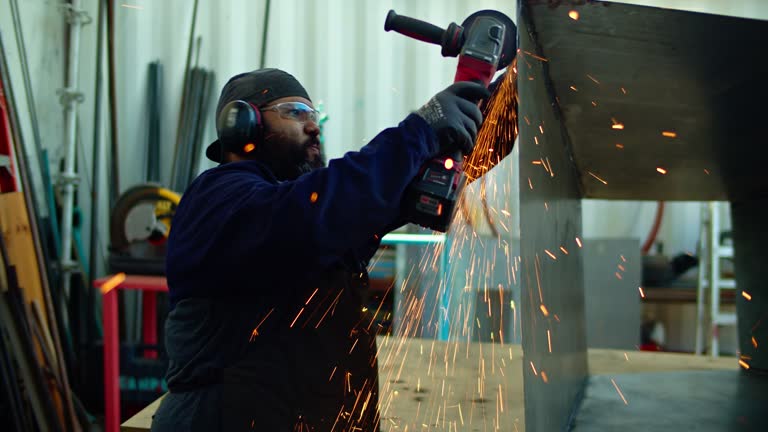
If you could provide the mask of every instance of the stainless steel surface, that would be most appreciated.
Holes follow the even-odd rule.
[[[768,59],[762,54],[768,44],[768,22],[607,2],[552,2],[526,0],[527,26],[536,40],[524,50],[547,60],[543,62],[524,52],[520,60],[523,79],[547,79],[550,100],[562,114],[564,128],[579,174],[584,198],[675,200],[739,200],[763,194],[768,188],[768,176],[762,175],[767,158],[763,126],[768,87],[762,82],[768,73]],[[546,69],[544,76],[532,75],[521,66],[525,63],[541,63]],[[578,12],[578,20],[568,17],[571,10]],[[521,104],[532,103],[522,98]]]
[[[589,348],[604,348],[636,350],[640,343],[641,311],[639,287],[641,283],[641,274],[642,266],[639,239],[585,239],[583,248],[587,343]]]
[[[576,167],[572,160],[566,130],[559,113],[549,102],[553,95],[545,80],[547,64],[526,54],[525,61],[518,60],[519,109],[520,187],[521,248],[523,280],[521,300],[524,357],[523,366],[526,430],[543,432],[565,430],[578,401],[587,375],[586,342],[582,252],[579,245],[582,230],[579,177]],[[526,16],[526,8],[521,8],[517,19],[521,51],[536,54],[539,50],[530,16]]]

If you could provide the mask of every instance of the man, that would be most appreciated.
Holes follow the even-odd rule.
[[[378,430],[378,379],[374,319],[362,312],[361,294],[367,283],[366,266],[384,234],[404,223],[400,217],[400,201],[407,186],[428,158],[457,148],[470,152],[483,117],[475,104],[489,94],[481,84],[454,83],[397,126],[382,132],[358,152],[350,152],[324,167],[320,156],[318,114],[304,88],[291,74],[275,69],[263,69],[233,77],[223,88],[217,108],[218,140],[209,146],[205,155],[222,165],[202,173],[185,192],[174,218],[168,246],[167,269],[171,308],[166,324],[166,345],[170,362],[167,378],[169,391],[153,419],[152,431],[229,431],[252,430],[277,431],[369,431]]]

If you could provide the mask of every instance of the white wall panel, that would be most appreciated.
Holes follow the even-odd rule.
[[[388,9],[445,27],[452,21],[460,22],[473,11],[487,8],[500,10],[515,19],[516,0],[273,0],[267,48],[267,66],[285,68],[304,82],[315,102],[323,101],[330,118],[326,128],[327,152],[332,158],[359,147],[383,128],[394,124],[452,81],[456,60],[441,57],[439,48],[382,30]],[[163,63],[165,75],[162,120],[162,179],[168,183],[175,140],[193,0],[127,0],[116,3],[117,77],[121,186],[123,190],[143,179],[147,63],[158,59]],[[64,2],[56,0],[19,0],[43,142],[55,160],[62,155],[63,115],[55,91],[63,85],[65,27],[57,6]],[[259,67],[265,0],[200,0],[196,34],[203,37],[199,60],[201,66],[215,70],[217,81],[215,96],[230,75]],[[584,235],[645,237],[653,219],[654,203],[584,201]],[[86,100],[79,108],[82,149],[79,170],[91,176],[96,22],[82,29],[80,88]],[[694,249],[698,227],[698,209],[694,203],[670,204],[660,235],[669,252]],[[632,3],[768,19],[768,0],[636,0]],[[0,2],[0,26],[11,63],[12,78],[27,146],[33,145],[13,33],[9,0]],[[80,189],[79,201],[85,215],[89,215],[89,197],[85,181]],[[95,20],[98,1],[82,0],[84,8]],[[495,182],[510,183],[506,176],[513,164],[503,164]],[[102,230],[106,235],[107,208],[103,203]],[[214,137],[212,111],[208,131],[208,140]]]

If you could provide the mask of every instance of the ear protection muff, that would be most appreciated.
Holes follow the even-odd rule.
[[[263,137],[263,124],[260,112],[256,106],[248,102],[240,100],[235,100],[225,105],[222,109],[217,119],[216,123],[219,139],[221,143],[222,151],[229,151],[244,156],[251,154],[262,141]]]

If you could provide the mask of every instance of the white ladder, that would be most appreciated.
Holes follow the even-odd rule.
[[[732,312],[722,312],[720,305],[721,289],[736,289],[736,281],[732,278],[723,278],[720,266],[723,258],[733,258],[733,246],[720,244],[721,229],[720,216],[721,207],[725,203],[715,202],[709,202],[702,205],[702,223],[700,232],[699,255],[700,259],[698,277],[697,304],[697,320],[695,348],[695,354],[700,355],[704,350],[704,338],[706,318],[705,301],[705,290],[710,287],[709,312],[710,338],[710,353],[712,357],[719,357],[719,334],[721,326],[736,325],[736,314]]]

